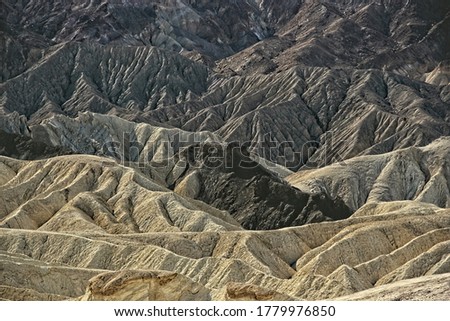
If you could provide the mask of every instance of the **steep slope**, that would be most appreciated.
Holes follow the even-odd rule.
[[[210,142],[221,142],[221,138],[213,133],[205,131],[197,132],[189,132],[174,128],[167,128],[141,123],[131,122],[115,116],[97,114],[97,113],[84,112],[74,118],[58,115],[42,121],[39,125],[31,126],[31,134],[33,141],[46,144],[54,148],[65,148],[70,150],[74,153],[112,157],[122,164],[127,164],[141,170],[160,183],[166,186],[172,186],[183,172],[180,168],[176,169],[176,162],[172,157],[182,149],[194,144]]]
[[[31,123],[36,123],[55,114],[66,114],[75,117],[78,112],[87,110],[103,113],[135,114],[139,111],[184,101],[192,96],[199,95],[205,90],[208,73],[205,67],[180,56],[159,50],[153,47],[108,47],[92,44],[69,43],[57,46],[30,69],[24,73],[0,85],[0,91],[2,98],[0,109],[3,113],[16,112],[27,117]]]
[[[70,230],[81,231],[96,231],[100,233],[129,233],[159,231],[191,231],[233,229],[241,229],[240,225],[230,217],[228,213],[219,211],[203,203],[184,198],[164,188],[130,168],[123,167],[111,160],[92,156],[61,156],[42,161],[30,162],[21,162],[6,158],[1,158],[2,181],[0,201],[0,226],[17,229],[32,229],[60,231]]]
[[[121,297],[126,300],[140,301],[204,301],[212,299],[209,292],[203,285],[194,282],[182,275],[176,273],[163,271],[122,271],[118,272],[109,272],[99,275],[89,283],[89,288],[82,300],[103,301],[117,300]]]
[[[298,5],[296,1],[288,1],[281,3],[270,1],[175,1],[159,0],[155,1],[87,0],[79,0],[72,2],[57,0],[46,1],[38,0],[30,0],[19,2],[11,0],[6,0],[1,3],[0,19],[3,23],[2,33],[14,38],[21,35],[26,46],[32,48],[39,44],[56,44],[68,41],[78,41],[89,40],[104,44],[144,46],[150,45],[177,52],[181,52],[196,59],[211,61],[234,53],[272,34],[275,26],[293,16]],[[13,46],[9,52],[17,48]]]
[[[0,83],[1,83],[22,73],[33,66],[45,53],[45,48],[49,46],[49,43],[39,44],[38,42],[34,42],[32,46],[28,46],[23,42],[26,37],[14,36],[4,31],[5,25],[4,27],[5,22],[0,17]],[[3,1],[0,5],[0,10],[2,9]]]
[[[435,69],[428,73],[424,75],[422,80],[423,80],[428,83],[440,86],[447,86],[450,82],[450,60],[446,60],[448,61],[441,62]]]
[[[251,159],[245,150],[241,151],[238,145],[221,143],[219,138],[208,132],[191,133],[175,129],[168,129],[130,122],[117,117],[85,113],[74,119],[62,116],[55,116],[42,124],[31,128],[34,140],[29,140],[35,149],[43,148],[42,153],[47,152],[49,157],[52,150],[59,151],[69,150],[73,153],[95,154],[114,158],[121,163],[129,166],[128,171],[144,174],[165,187],[173,189],[179,194],[202,201],[218,209],[228,211],[244,228],[257,229],[267,229],[306,224],[304,223],[347,218],[351,212],[339,199],[331,199],[324,194],[310,195],[292,187],[282,180],[271,166],[266,167]],[[68,163],[79,161],[88,163],[90,158],[75,156],[67,158]],[[94,171],[100,171],[100,178],[103,174],[101,158]],[[105,166],[114,165],[113,160],[108,160]],[[48,177],[49,181],[58,180],[58,177]],[[139,204],[144,199],[136,199],[133,203]],[[89,185],[83,185],[82,189],[89,189]],[[54,164],[59,164],[60,160],[56,159]],[[49,159],[48,163],[53,164],[53,159]],[[40,166],[35,163],[28,166]]]
[[[44,143],[36,141],[27,136],[16,134],[12,134],[4,131],[0,129],[0,155],[2,155],[19,159],[27,159],[32,160],[46,158],[61,155],[65,155],[73,153],[68,149],[60,147],[54,147]]]
[[[227,141],[237,141],[249,146],[252,151],[265,158],[296,170],[304,165],[316,167],[363,154],[377,154],[409,146],[423,146],[441,136],[450,134],[450,114],[449,103],[444,96],[445,88],[439,88],[390,73],[373,70],[363,70],[316,68],[295,68],[276,74],[218,79],[210,85],[208,92],[200,101],[188,102],[147,112],[149,118],[191,131],[204,130],[215,131]]]
[[[325,194],[311,196],[287,185],[277,174],[278,169],[271,163],[264,166],[252,159],[245,148],[236,144],[227,144],[216,135],[209,132],[186,132],[175,128],[169,129],[134,123],[116,117],[89,113],[83,113],[74,119],[63,116],[56,116],[30,128],[35,141],[44,142],[55,147],[64,147],[76,153],[94,154],[113,157],[122,163],[137,168],[165,186],[175,190],[176,192],[194,199],[199,199],[214,207],[227,211],[246,228],[255,229],[267,229],[298,225],[308,222],[347,218],[350,214],[349,210],[339,199],[330,199]]]
[[[119,48],[84,44],[70,44],[61,47],[41,61],[39,65],[19,76],[0,85],[2,118],[6,123],[17,112],[29,120],[20,126],[37,125],[54,115],[61,114],[76,117],[79,112],[88,111],[112,114],[131,120],[162,126],[176,127],[190,131],[212,131],[227,141],[237,141],[248,146],[252,152],[269,160],[295,170],[303,166],[321,166],[363,154],[376,154],[411,146],[424,146],[442,135],[449,135],[450,111],[446,88],[415,81],[389,73],[373,70],[342,70],[322,68],[292,69],[274,75],[222,78],[201,65],[154,48],[123,47]],[[9,126],[6,131],[19,133],[21,127]]]
[[[82,295],[85,291],[85,285],[93,277],[105,271],[100,270],[90,269],[75,268],[63,265],[57,266],[33,259],[25,255],[14,254],[1,251],[0,258],[2,273],[0,280],[0,295],[1,299],[19,300],[65,300]],[[29,277],[32,275],[37,277]]]
[[[441,207],[450,207],[450,165],[448,161],[450,157],[450,137],[439,139],[427,146],[419,148],[409,148],[379,155],[357,157],[339,164],[335,164],[321,169],[295,173],[286,178],[291,184],[303,190],[311,192],[322,192],[334,197],[339,196],[352,210],[356,210],[365,204],[373,202],[385,202],[403,200],[414,200],[434,204]]]
[[[2,38],[5,44],[3,82],[0,86],[0,120],[15,111],[28,118],[28,125],[35,125],[55,114],[64,114],[75,118],[80,110],[117,115],[129,120],[176,127],[191,131],[209,130],[227,140],[250,144],[251,150],[264,158],[295,170],[303,166],[321,166],[359,155],[383,153],[410,146],[423,146],[442,136],[449,135],[449,117],[450,91],[445,72],[448,59],[448,4],[441,1],[349,1],[343,4],[332,1],[212,1],[125,1],[78,1],[73,4],[55,0],[49,6],[38,0],[16,2],[2,1]],[[30,48],[29,42],[36,43],[35,49]],[[218,55],[229,57],[218,61]]]
[[[244,228],[262,230],[301,225],[308,223],[347,218],[351,213],[349,208],[339,198],[331,199],[325,194],[318,194],[310,195],[292,187],[277,175],[250,158],[249,152],[237,144],[219,144],[208,143],[190,146],[174,157],[179,161],[175,164],[183,174],[175,183],[175,191],[183,195],[203,201],[217,208],[228,211]]]
[[[329,0],[319,1],[276,1],[272,0],[216,1],[155,1],[79,0],[75,2],[31,0],[19,2],[7,0],[1,3],[2,36],[10,39],[21,38],[20,44],[9,40],[5,56],[18,52],[16,67],[1,75],[6,79],[16,75],[25,69],[18,62],[33,62],[34,51],[67,41],[94,41],[101,44],[153,46],[181,53],[209,65],[214,65],[214,61],[235,54],[226,64],[219,63],[220,69],[246,73],[258,71],[269,72],[276,69],[284,70],[298,64],[310,66],[361,66],[365,68],[388,69],[417,78],[435,68],[439,62],[448,58],[448,15],[450,7],[445,1],[431,0],[372,1],[366,0],[338,2]],[[240,51],[252,45],[256,47],[242,53]]]
[[[450,22],[450,6],[446,1],[428,0],[375,1],[367,0],[338,2],[329,0],[323,1],[303,1],[294,17],[277,29],[273,37],[264,40],[218,63],[220,70],[227,72],[231,70],[239,74],[251,74],[255,72],[262,72],[266,73],[288,69],[295,66],[348,67],[365,69],[372,68],[393,71],[419,80],[424,73],[432,71],[441,61],[449,59],[449,43],[448,30]]]

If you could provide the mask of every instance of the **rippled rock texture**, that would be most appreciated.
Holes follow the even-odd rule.
[[[354,0],[338,1],[212,0],[50,0],[3,0],[0,4],[0,230],[0,300],[450,300],[450,165],[449,2],[436,0]]]

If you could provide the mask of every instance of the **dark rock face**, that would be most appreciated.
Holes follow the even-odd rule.
[[[449,5],[444,1],[329,1],[133,1],[78,1],[74,2],[29,0],[18,2],[2,1],[0,41],[2,45],[2,76],[0,109],[4,115],[16,111],[27,117],[31,126],[56,114],[74,116],[85,111],[116,115],[132,121],[171,126],[190,131],[212,131],[229,141],[250,143],[251,150],[272,161],[296,170],[305,166],[321,166],[360,155],[387,152],[409,146],[423,146],[449,133],[449,88],[446,76],[433,75],[449,58],[448,19]]]
[[[94,41],[101,44],[144,46],[155,46],[180,53],[194,59],[213,65],[215,60],[218,64],[218,69],[226,73],[231,70],[240,74],[251,74],[255,72],[270,72],[299,66],[379,68],[418,78],[424,73],[433,70],[441,60],[450,59],[448,46],[449,6],[448,1],[428,0],[373,1],[369,0],[337,2],[329,0],[323,1],[278,1],[270,0],[254,1],[250,0],[236,1],[223,0],[207,1],[166,1],[78,0],[74,2],[58,0],[30,0],[24,1],[4,0],[1,5],[0,17],[2,22],[1,34],[6,51],[1,54],[11,57],[10,53],[15,52],[16,67],[2,73],[3,80],[21,73],[39,54],[36,50],[67,41]]]
[[[296,6],[292,0],[284,5],[274,5],[274,1],[264,1],[259,5],[254,1],[175,1],[159,0],[155,1],[87,0],[70,1],[57,0],[45,1],[41,0],[21,1],[6,0],[2,2],[2,20],[6,22],[6,31],[14,35],[18,32],[27,36],[29,45],[33,46],[34,39],[51,44],[72,41],[92,40],[102,44],[127,45],[151,45],[178,52],[183,50],[192,51],[216,59],[232,54],[274,33],[275,24],[280,20],[285,20],[294,14]]]
[[[235,144],[222,145],[205,143],[201,145],[194,145],[182,151],[175,157],[178,161],[177,166],[185,168],[184,173],[176,182],[184,187],[175,186],[175,190],[182,193],[191,187],[192,181],[182,182],[187,177],[195,175],[200,188],[196,192],[197,198],[217,208],[228,211],[246,229],[272,229],[330,220],[344,219],[350,216],[351,211],[339,198],[332,199],[324,193],[314,195],[305,193],[291,186],[259,164],[252,160],[245,149]]]
[[[294,170],[307,166],[321,166],[360,155],[387,152],[410,146],[423,146],[442,136],[449,135],[449,88],[447,74],[440,75],[448,64],[448,3],[441,1],[348,1],[344,4],[331,1],[263,1],[259,2],[247,1],[79,1],[74,4],[56,0],[50,3],[33,0],[19,3],[3,1],[1,41],[3,45],[1,97],[0,108],[5,115],[15,111],[27,117],[31,126],[56,114],[74,116],[85,111],[115,115],[134,121],[179,128],[190,131],[212,131],[229,141],[250,142],[250,148],[261,156]]]
[[[184,101],[201,94],[206,88],[207,69],[202,65],[193,62],[183,57],[151,47],[107,47],[96,44],[69,43],[57,47],[34,68],[0,85],[0,92],[5,99],[0,108],[7,112],[16,111],[28,117],[30,123],[35,124],[55,114],[64,114],[74,117],[79,112],[88,110],[99,113],[118,113],[124,116],[137,113],[142,110],[152,109],[157,107]]]
[[[425,1],[416,0],[386,1],[305,1],[288,22],[279,26],[271,39],[264,40],[237,54],[226,59],[219,63],[221,70],[232,70],[240,74],[250,74],[259,70],[285,70],[295,66],[348,67],[365,69],[374,68],[392,71],[418,79],[426,72],[430,71],[441,61],[449,58],[449,43],[448,34],[450,6],[448,2],[431,0]]]
[[[449,102],[444,95],[448,88],[430,85],[391,73],[374,70],[332,69],[326,68],[297,68],[268,75],[224,78],[218,80],[209,87],[208,93],[199,100],[170,106],[165,108],[147,112],[148,117],[190,131],[207,130],[214,131],[227,140],[250,144],[252,149],[265,158],[296,170],[303,166],[316,167],[364,154],[381,153],[409,146],[423,146],[437,138],[450,133],[450,113]]]
[[[28,125],[37,125],[49,117],[59,114],[75,117],[80,112],[88,111],[105,114],[112,114],[129,120],[179,128],[189,131],[212,131],[229,141],[250,142],[250,148],[264,158],[296,170],[304,166],[321,166],[363,154],[382,153],[409,146],[423,146],[437,138],[450,133],[449,121],[450,115],[448,87],[423,83],[392,73],[375,70],[331,69],[322,67],[306,68],[296,67],[286,71],[262,75],[223,77],[201,64],[175,54],[150,47],[116,47],[87,43],[72,43],[58,47],[35,67],[0,85],[0,110],[6,115],[17,112],[28,117]]]
[[[0,155],[6,156],[19,159],[34,160],[53,157],[55,156],[71,154],[72,152],[70,150],[60,147],[56,147],[50,146],[44,143],[33,140],[29,137],[21,135],[8,133],[0,129]]]

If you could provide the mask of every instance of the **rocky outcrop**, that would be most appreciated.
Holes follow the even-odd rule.
[[[33,55],[29,51],[68,41],[93,41],[103,44],[143,46],[155,46],[180,53],[212,66],[219,59],[236,54],[224,63],[218,63],[223,71],[231,70],[238,73],[269,72],[286,69],[298,64],[310,66],[360,66],[364,68],[387,69],[416,77],[435,68],[440,61],[448,58],[447,34],[449,5],[439,1],[379,1],[365,0],[337,3],[333,1],[232,1],[117,1],[107,0],[97,1],[83,0],[73,4],[58,0],[47,1],[35,0],[18,3],[8,0],[2,3],[1,19],[6,25],[1,34],[8,39],[6,49],[3,55],[9,58],[15,53],[16,66],[27,65]],[[14,67],[4,75],[4,80],[20,72],[24,69]],[[13,40],[19,37],[21,41],[17,43]],[[249,47],[243,54],[239,51]]]
[[[310,195],[293,188],[273,173],[236,150],[219,145],[204,144],[199,150],[191,146],[174,157],[171,175],[179,171],[179,175],[175,177],[174,192],[154,181],[145,174],[145,168],[139,170],[121,166],[112,159],[89,156],[62,156],[34,162],[20,162],[7,158],[0,158],[2,176],[0,189],[1,193],[0,227],[62,231],[81,231],[91,229],[101,233],[110,233],[114,234],[173,231],[210,231],[226,229],[233,230],[244,228],[255,229],[270,229],[345,218],[350,215],[349,209],[339,199],[332,200],[321,194]],[[209,152],[209,148],[224,148],[228,153]],[[245,162],[248,167],[243,169],[240,164]]]
[[[424,75],[423,80],[428,83],[439,86],[446,86],[448,87],[450,83],[450,61],[446,60],[448,61],[442,62],[435,68],[435,69]]]
[[[147,271],[126,270],[122,271],[101,273],[90,280],[85,294],[78,299],[85,301],[131,301],[206,301],[210,300],[233,301],[280,301],[293,300],[289,296],[251,284],[229,283],[221,289],[212,291],[182,275],[177,273],[165,271]]]
[[[286,301],[293,300],[293,298],[279,292],[262,288],[253,284],[229,283],[226,287],[218,292],[214,297],[215,300],[238,301]]]
[[[139,170],[143,171],[153,179],[166,186],[172,186],[182,173],[184,169],[176,167],[176,162],[173,158],[180,150],[194,144],[212,142],[222,142],[221,138],[213,133],[205,131],[199,132],[189,132],[175,128],[166,128],[143,123],[137,123],[125,120],[119,117],[88,112],[84,112],[74,118],[58,115],[44,121],[39,125],[32,126],[32,139],[37,142],[49,145],[54,148],[64,148],[78,154],[91,154],[113,158],[120,164],[127,164]]]
[[[200,58],[204,57],[208,60],[214,60],[234,53],[272,34],[275,25],[292,17],[298,4],[294,0],[280,5],[273,1],[264,1],[257,3],[253,1],[169,1],[165,0],[151,1],[120,1],[106,0],[98,1],[84,0],[74,3],[58,0],[47,1],[35,0],[18,3],[8,0],[2,3],[1,19],[7,23],[6,32],[14,36],[18,33],[27,37],[24,42],[31,46],[37,43],[56,43],[89,40],[103,44],[124,45],[151,45]]]
[[[0,291],[0,298],[11,300],[65,300],[83,295],[89,279],[104,271],[99,270],[78,268],[62,265],[56,265],[36,259],[32,259],[26,255],[16,254],[0,251],[0,264],[2,272],[0,279],[1,284]]]
[[[436,1],[405,0],[401,1],[374,1],[368,0],[339,2],[326,0],[327,1],[304,1],[296,12],[294,17],[277,29],[273,37],[265,39],[242,51],[219,62],[219,67],[225,72],[231,70],[239,74],[251,74],[257,72],[269,73],[288,69],[294,66],[346,67],[366,69],[373,68],[391,71],[417,79],[421,78],[423,74],[431,71],[442,61],[449,59],[448,40],[447,30],[450,22],[448,14],[450,7],[447,3]]]
[[[126,117],[132,115],[138,120],[136,112],[185,101],[205,91],[208,74],[206,67],[182,57],[153,47],[118,47],[84,43],[65,43],[55,47],[30,69],[16,77],[0,84],[0,92],[2,99],[0,110],[6,113],[16,112],[27,117],[30,124],[36,124],[52,115],[65,114],[74,117],[78,112],[87,111],[102,113],[117,113]]]
[[[395,75],[378,71],[341,70],[322,68],[295,69],[265,76],[232,77],[218,80],[209,87],[208,94],[198,102],[189,102],[147,112],[149,117],[163,123],[167,121],[171,125],[192,131],[205,130],[214,131],[228,141],[237,141],[249,146],[252,151],[265,158],[295,170],[302,167],[313,168],[364,154],[379,154],[409,146],[423,146],[444,135],[449,134],[448,117],[448,103],[442,100],[439,89]],[[427,102],[433,101],[433,108]]]
[[[57,147],[49,145],[48,142],[43,142],[34,140],[28,136],[6,132],[0,129],[0,155],[21,159],[33,160],[62,155],[67,155],[73,153],[70,149],[58,146]]]
[[[3,132],[14,133],[19,135],[30,136],[30,130],[27,124],[27,118],[23,115],[21,115],[17,112],[11,112],[13,113],[4,114],[0,115],[0,127]]]
[[[45,63],[39,68],[0,85],[3,100],[0,104],[5,112],[16,111],[30,118],[28,125],[45,125],[52,116],[60,114],[76,117],[79,112],[87,111],[112,114],[134,121],[146,122],[161,127],[176,127],[189,131],[211,131],[227,142],[238,141],[259,156],[295,170],[304,167],[317,167],[363,154],[379,154],[410,146],[423,146],[442,136],[450,134],[448,102],[445,93],[446,87],[437,87],[380,71],[331,70],[326,68],[293,69],[275,75],[208,79],[208,69],[175,56],[171,57],[156,50],[130,48],[117,50],[84,45],[80,48],[72,44],[74,55],[79,51],[91,52],[92,60],[105,60],[88,69],[81,61],[76,69],[67,71],[65,79],[58,79],[65,67],[54,69],[58,62]],[[67,66],[66,48],[62,48],[51,58],[60,60]],[[173,80],[166,81],[167,75],[177,75],[181,67],[191,71]],[[42,81],[41,85],[28,81],[32,74]],[[155,55],[151,65],[146,65],[145,60]],[[108,64],[115,65],[117,70],[109,70]],[[155,78],[166,79],[160,82],[149,81]],[[7,130],[17,134],[16,126]],[[95,69],[106,67],[104,73]],[[95,130],[85,134],[95,136]],[[121,56],[106,60],[110,55]],[[74,79],[75,85],[70,83],[67,79]],[[193,87],[191,79],[198,80]],[[55,87],[49,92],[49,84]],[[167,68],[166,60],[171,61]],[[60,121],[57,115],[54,121]]]
[[[160,271],[128,271],[124,270],[119,272],[109,272],[98,275],[90,281],[87,291],[81,300],[94,301],[122,300],[143,301],[203,301],[211,299],[209,291],[203,286],[190,280],[185,276],[175,273]]]

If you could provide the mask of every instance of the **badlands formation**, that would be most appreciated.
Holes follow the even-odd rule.
[[[450,41],[449,36],[450,6],[447,0],[386,0],[306,1],[245,0],[239,1],[151,0],[2,0],[0,10],[0,300],[450,300]]]
[[[2,267],[1,291],[3,299],[56,299],[117,300],[146,299],[191,300],[256,299],[333,299],[367,290],[355,298],[376,298],[379,290],[381,298],[406,297],[415,298],[408,290],[413,284],[403,281],[413,279],[429,287],[428,299],[448,299],[448,282],[450,263],[450,210],[431,203],[441,203],[441,199],[421,199],[420,195],[435,187],[425,185],[415,199],[369,200],[346,219],[264,231],[246,231],[229,212],[219,210],[201,201],[184,196],[160,185],[141,172],[118,164],[112,159],[81,155],[68,155],[37,161],[20,161],[5,157],[0,158],[1,178],[1,203],[0,248]],[[432,276],[431,280],[440,280],[435,288],[424,282]],[[342,175],[342,171],[325,168],[336,175]],[[423,149],[429,151],[442,146],[436,145]],[[438,196],[448,200],[448,192]],[[438,173],[433,181],[439,184]],[[419,292],[417,298],[426,298]]]

